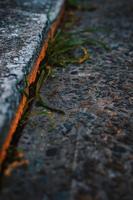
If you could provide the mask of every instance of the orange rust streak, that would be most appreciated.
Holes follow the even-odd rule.
[[[62,17],[64,13],[64,6],[61,11],[59,16],[56,21],[52,24],[46,40],[45,41],[40,53],[34,66],[31,72],[28,76],[28,81],[29,85],[30,85],[35,82],[40,63],[43,59],[45,57],[49,39],[53,37],[55,32],[57,28],[60,23]],[[0,165],[1,165],[5,158],[7,153],[7,150],[9,146],[12,139],[13,135],[15,132],[19,122],[22,116],[25,105],[26,105],[27,99],[25,96],[26,95],[23,95],[14,118],[12,121],[10,128],[10,129],[7,136],[5,141],[0,152]]]

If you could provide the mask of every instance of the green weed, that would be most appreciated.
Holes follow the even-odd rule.
[[[46,61],[49,66],[56,67],[66,67],[68,64],[79,63],[79,58],[75,57],[72,51],[78,48],[82,49],[82,47],[85,43],[85,41],[81,38],[80,37],[78,38],[75,37],[75,34],[71,33],[65,33],[61,31],[58,31],[58,33],[56,35],[49,43],[47,54]],[[89,59],[89,53],[87,58],[86,56],[86,60]]]
[[[97,6],[93,4],[88,3],[87,0],[82,0],[82,2],[81,2],[77,0],[68,0],[67,3],[68,3],[68,7],[76,9],[83,11],[95,11],[97,8]]]
[[[107,45],[103,42],[102,41],[91,38],[90,35],[86,38],[83,33],[90,32],[88,33],[95,32],[98,30],[95,28],[89,28],[87,29],[75,32],[68,32],[58,31],[54,38],[49,42],[48,51],[47,49],[46,63],[48,66],[55,67],[64,67],[68,65],[69,64],[77,63],[81,64],[80,60],[82,60],[78,57],[75,57],[73,52],[77,49],[81,49],[83,53],[83,57],[84,57],[83,61],[90,59],[90,56],[87,49],[85,50],[84,46],[90,45],[93,46],[97,46],[101,47],[105,49],[108,49]]]
[[[42,107],[42,111],[36,111],[30,114],[36,115],[34,114],[42,115],[46,115],[49,113],[45,110],[49,110],[51,112],[57,112],[64,115],[65,113],[64,111],[57,108],[54,108],[46,103],[40,94],[40,90],[45,81],[49,78],[48,77],[52,75],[52,72],[55,67],[65,67],[69,64],[80,64],[90,59],[90,55],[88,51],[88,46],[98,46],[100,47],[108,50],[108,49],[107,45],[103,42],[102,41],[91,38],[91,34],[95,32],[100,31],[100,28],[97,28],[89,27],[83,30],[73,31],[67,31],[65,28],[67,21],[63,26],[62,30],[57,31],[57,32],[53,38],[49,41],[46,57],[45,58],[42,62],[40,66],[40,70],[41,72],[39,76],[38,80],[36,84],[35,92],[34,96],[29,99],[27,105],[27,106],[35,99],[36,99],[37,105],[38,107]],[[71,3],[71,5],[75,5],[79,2],[76,0],[69,0],[69,3]],[[75,50],[78,50],[76,49],[80,50],[81,54],[80,56],[75,56]],[[27,118],[28,114],[26,111],[24,115],[22,122],[26,118]]]
[[[47,109],[53,112],[56,112],[64,115],[65,113],[63,110],[56,108],[50,106],[45,102],[40,94],[38,94],[37,99],[36,105],[39,107],[44,107],[42,108]]]
[[[36,115],[34,114],[41,115],[45,115],[49,114],[45,111],[49,110],[52,112],[56,112],[64,115],[65,113],[64,111],[57,108],[53,108],[52,106],[47,105],[47,103],[45,102],[40,94],[40,90],[45,81],[47,80],[49,76],[51,76],[52,72],[55,67],[65,67],[69,64],[80,64],[90,59],[90,56],[88,50],[85,46],[97,46],[101,47],[105,49],[108,49],[107,45],[103,42],[99,40],[96,40],[90,37],[90,34],[89,35],[89,37],[85,38],[84,34],[87,33],[92,33],[97,31],[97,28],[85,28],[87,29],[76,32],[66,32],[59,30],[56,34],[54,38],[49,41],[46,57],[41,64],[41,72],[36,85],[35,94],[33,97],[28,100],[27,106],[36,98],[37,106],[40,107],[47,110],[37,111],[34,111],[36,112],[30,114]],[[82,55],[77,57],[74,55],[74,51],[78,49],[82,51]],[[29,113],[25,112],[23,122],[25,118],[27,118],[28,114]]]

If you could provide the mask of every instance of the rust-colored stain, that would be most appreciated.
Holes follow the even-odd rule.
[[[63,6],[61,11],[58,17],[54,23],[52,24],[46,40],[45,40],[42,48],[35,64],[33,68],[33,69],[28,76],[27,80],[28,80],[29,85],[30,85],[35,82],[38,70],[39,70],[39,66],[41,62],[44,58],[46,54],[49,39],[53,37],[56,30],[60,23],[62,16],[63,18],[64,10],[64,6]],[[24,109],[27,101],[27,99],[25,95],[24,94],[19,105],[17,111],[13,120],[11,124],[10,129],[7,136],[5,141],[0,152],[0,165],[1,165],[5,158],[7,153],[7,150],[9,146],[13,136],[15,132],[19,122],[22,116],[23,112]]]

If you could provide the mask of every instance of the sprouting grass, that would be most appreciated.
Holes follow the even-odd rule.
[[[90,59],[91,59],[91,55],[90,55],[88,50],[89,46],[92,47],[96,46],[104,49],[108,50],[108,48],[106,44],[102,41],[97,39],[92,38],[93,33],[100,31],[104,31],[102,29],[93,27],[89,27],[81,30],[67,31],[66,26],[67,22],[69,22],[69,18],[63,25],[62,29],[58,31],[57,32],[53,38],[49,41],[48,47],[45,59],[44,59],[40,65],[40,70],[41,72],[37,81],[35,89],[35,93],[32,98],[28,98],[27,104],[27,108],[31,102],[36,98],[37,106],[42,108],[42,110],[40,111],[36,111],[30,114],[32,115],[48,115],[49,111],[52,112],[57,112],[61,114],[65,114],[65,112],[64,111],[57,108],[53,108],[52,106],[47,105],[40,93],[41,88],[44,83],[52,73],[54,68],[59,67],[66,67],[70,64],[80,64]],[[69,0],[70,5],[77,5],[78,1],[76,0]],[[29,113],[26,111],[21,121],[24,122],[26,117],[28,117]],[[79,50],[80,51],[80,55],[76,56],[75,51]],[[74,23],[68,23],[70,24],[72,30],[73,24]],[[25,93],[24,93],[27,98],[29,94]]]
[[[82,2],[81,2],[77,0],[69,0],[67,1],[68,7],[80,10],[85,11],[94,11],[98,8],[93,4],[89,4],[91,3],[87,2],[87,0],[82,0]]]
[[[79,31],[74,32],[70,32],[58,31],[54,38],[49,42],[46,59],[46,65],[52,67],[65,67],[69,64],[71,64],[75,63],[80,64],[83,62],[84,62],[89,59],[90,59],[90,55],[89,55],[87,46],[91,45],[92,46],[97,46],[101,47],[105,49],[108,49],[107,45],[103,42],[102,41],[91,38],[90,35],[87,37],[84,36],[84,33],[90,33],[95,32],[98,30],[95,28],[87,28],[87,29]],[[83,54],[80,58],[75,56],[74,55],[73,51],[78,49],[81,49]]]
[[[88,51],[88,46],[98,46],[101,48],[108,49],[107,45],[103,42],[99,40],[94,39],[90,37],[90,34],[88,34],[88,37],[85,37],[84,33],[93,33],[98,31],[98,29],[89,27],[84,30],[79,31],[75,32],[76,31],[70,32],[65,32],[64,30],[60,30],[56,33],[55,37],[50,40],[49,43],[46,56],[44,60],[42,62],[40,68],[41,66],[41,72],[36,85],[35,91],[35,95],[31,98],[29,99],[27,103],[27,108],[29,104],[29,103],[36,99],[37,105],[37,106],[42,108],[42,110],[41,111],[37,111],[32,115],[48,115],[47,109],[51,112],[56,112],[61,114],[65,114],[65,112],[64,111],[57,108],[53,108],[52,106],[47,105],[40,93],[40,90],[45,81],[47,80],[49,76],[51,76],[53,69],[57,67],[63,67],[61,68],[67,67],[68,64],[80,64],[90,59],[91,59],[91,57]],[[81,51],[81,55],[76,57],[74,53],[76,49],[77,50],[77,49]],[[29,113],[25,112],[24,117],[22,121],[26,118],[27,118],[28,114]],[[28,94],[25,95],[28,96]]]
[[[68,0],[68,4],[71,6],[77,6],[78,3],[77,0]]]
[[[66,67],[68,64],[79,63],[79,60],[81,60],[77,57],[75,57],[72,51],[78,48],[82,49],[83,54],[85,57],[84,61],[88,59],[89,59],[89,52],[88,54],[86,49],[86,55],[83,46],[85,43],[85,41],[81,38],[80,37],[78,38],[75,37],[75,34],[71,33],[65,33],[61,31],[58,31],[58,32],[56,35],[49,43],[46,60],[47,65],[53,67]]]
[[[85,37],[84,33],[93,33],[97,31],[99,29],[95,28],[85,28],[87,29],[75,32],[66,32],[62,30],[60,30],[56,33],[55,37],[50,40],[49,43],[47,51],[46,57],[42,63],[41,68],[42,68],[42,72],[36,86],[36,93],[35,97],[37,101],[37,105],[43,109],[46,109],[51,111],[52,112],[57,112],[61,114],[65,114],[65,112],[64,111],[57,108],[54,108],[46,104],[41,96],[40,91],[40,89],[42,85],[52,73],[53,69],[57,67],[61,67],[63,68],[68,66],[68,64],[80,64],[90,59],[91,59],[91,57],[88,51],[88,46],[94,46],[102,48],[108,50],[108,49],[107,45],[103,42],[99,40],[94,39],[90,37],[90,34],[88,34],[88,37]],[[81,50],[82,54],[79,56],[75,56],[74,52],[75,52],[76,49]],[[46,111],[39,112],[39,114],[46,114]]]

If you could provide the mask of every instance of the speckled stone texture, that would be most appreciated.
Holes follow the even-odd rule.
[[[109,51],[96,47],[87,46],[91,56],[91,60],[81,65],[70,65],[65,69],[55,69],[55,77],[49,79],[42,88],[41,94],[47,103],[51,106],[64,110],[66,114],[63,116],[54,112],[52,116],[35,115],[35,111],[40,110],[36,101],[31,111],[32,113],[23,131],[18,146],[24,149],[25,157],[30,163],[27,169],[20,168],[14,171],[12,176],[3,180],[3,188],[1,191],[1,200],[14,200],[18,199],[39,200],[132,200],[133,196],[133,139],[132,128],[133,130],[132,106],[133,54],[133,0],[96,0],[87,2],[95,6],[96,10],[92,12],[86,11],[75,11],[75,16],[80,17],[80,21],[73,28],[74,31],[88,27],[94,27],[99,28],[97,32],[91,34],[92,37],[100,39],[106,42],[110,48]]]
[[[26,77],[30,72],[39,54],[50,27],[52,23],[57,17],[60,11],[63,4],[64,0],[12,0],[14,1],[6,0],[0,0],[0,149],[7,135],[11,121],[13,118],[19,104],[21,98],[22,92],[21,92],[25,86],[25,81]]]

